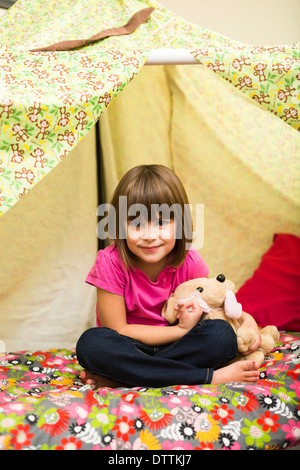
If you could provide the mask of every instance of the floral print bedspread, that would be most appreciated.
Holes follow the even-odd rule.
[[[255,384],[230,383],[223,385],[173,386],[159,389],[147,388],[104,388],[94,391],[80,381],[79,374],[81,369],[76,359],[75,351],[63,349],[45,351],[13,353],[0,355],[0,449],[11,450],[145,450],[166,451],[215,450],[286,449],[300,443],[300,423],[299,418],[300,382],[299,371],[300,333],[283,333],[273,352],[266,359],[261,369],[259,382]]]

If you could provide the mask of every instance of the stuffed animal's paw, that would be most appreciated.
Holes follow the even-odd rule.
[[[246,353],[249,349],[255,342],[257,338],[255,332],[249,329],[244,329],[240,328],[237,332],[237,339],[238,349],[241,354]]]

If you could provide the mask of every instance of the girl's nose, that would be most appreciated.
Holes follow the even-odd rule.
[[[141,233],[141,238],[144,240],[155,240],[158,236],[158,231],[156,226],[150,222],[149,223],[144,225],[142,230]]]

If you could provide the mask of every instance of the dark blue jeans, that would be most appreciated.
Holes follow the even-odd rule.
[[[122,335],[111,329],[102,327],[91,328],[84,332],[79,339],[76,347],[76,351],[79,364],[85,369],[91,372],[113,380],[127,387],[145,386],[152,387],[160,387],[172,385],[184,385],[207,384],[211,383],[213,370],[221,367],[236,356],[238,352],[236,336],[232,328],[225,320],[205,320],[200,322],[188,333],[176,342],[158,347],[146,345],[135,339]]]

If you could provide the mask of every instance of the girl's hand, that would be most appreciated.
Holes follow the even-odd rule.
[[[202,315],[203,311],[196,299],[192,299],[187,301],[179,301],[175,307],[178,312],[177,317],[179,321],[178,326],[184,329],[188,332],[195,326],[200,319]]]

